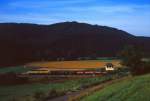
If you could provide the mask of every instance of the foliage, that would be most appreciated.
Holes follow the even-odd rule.
[[[34,97],[37,101],[41,101],[42,100],[46,97],[45,93],[41,91],[37,91],[36,93],[35,91]]]
[[[66,93],[64,91],[54,90],[56,89],[51,89],[48,94],[48,96],[44,99],[49,99],[54,98],[58,96],[64,95]]]
[[[37,101],[37,99],[36,99],[32,96],[25,96],[23,97],[14,97],[11,99],[7,101]]]
[[[142,68],[141,71],[143,73],[150,73],[150,61],[146,61],[148,62],[143,62]]]
[[[122,65],[124,65],[128,67],[130,67],[130,69],[133,75],[134,74],[138,74],[139,71],[142,65],[142,53],[140,49],[134,46],[129,46],[125,47],[125,48],[121,53],[120,55],[122,59]]]

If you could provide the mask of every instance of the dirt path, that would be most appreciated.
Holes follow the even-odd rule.
[[[96,91],[103,89],[105,87],[114,83],[116,83],[126,79],[129,79],[129,77],[125,77],[123,78],[118,79],[114,80],[113,80],[103,83],[100,84],[96,86],[90,88],[84,89],[80,91],[74,92],[72,92],[63,96],[59,97],[49,100],[47,101],[79,101],[79,99],[83,97],[91,94]]]

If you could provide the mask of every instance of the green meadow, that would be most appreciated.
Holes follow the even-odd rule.
[[[12,101],[9,99],[11,99],[15,98],[20,97],[24,98],[24,96],[31,96],[35,94],[37,92],[42,92],[46,94],[47,93],[51,90],[55,90],[60,92],[75,91],[81,88],[81,87],[85,87],[89,86],[93,84],[101,83],[102,82],[111,79],[108,77],[99,77],[95,78],[88,78],[73,80],[66,81],[61,83],[39,83],[29,84],[8,86],[0,86],[0,101]]]
[[[21,73],[26,72],[30,70],[30,68],[24,68],[24,66],[18,66],[14,67],[10,67],[0,68],[0,74],[13,72],[14,73]]]
[[[99,91],[98,91],[91,95],[83,98],[81,101],[150,101],[150,74],[148,75],[134,77],[131,79],[125,80],[121,82],[114,84],[111,85]]]

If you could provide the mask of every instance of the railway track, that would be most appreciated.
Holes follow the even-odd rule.
[[[79,78],[83,77],[81,78],[94,77],[99,77],[104,75],[105,74],[101,74],[97,75],[17,75],[20,77],[30,77],[28,78],[33,77],[31,78],[37,77],[41,78],[45,77],[52,78]]]

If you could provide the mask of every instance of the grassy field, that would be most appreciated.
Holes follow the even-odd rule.
[[[82,99],[81,101],[150,101],[150,74],[148,75],[135,77],[132,79],[126,80],[122,82],[114,84],[103,89],[89,96]]]
[[[77,90],[82,87],[85,86],[91,85],[92,84],[99,83],[103,81],[108,80],[111,78],[109,77],[99,77],[95,78],[88,78],[73,80],[68,81],[60,83],[50,83],[44,84],[40,83],[28,84],[21,85],[11,86],[0,86],[0,101],[8,101],[13,98],[15,97],[15,98],[20,96],[24,96],[22,97],[23,99],[25,95],[26,96],[31,96],[37,92],[44,92],[46,93],[51,90],[55,90],[64,92],[68,91],[72,91]]]
[[[43,67],[47,67],[51,69],[65,69],[63,68],[68,69],[85,69],[96,68],[100,68],[104,67],[106,63],[110,62],[112,63],[117,67],[121,67],[120,62],[119,60],[82,60],[78,61],[61,61],[47,62],[36,62],[27,64],[27,66],[36,66]]]
[[[12,72],[15,73],[21,73],[26,72],[30,70],[30,68],[25,68],[22,66],[17,66],[15,67],[9,67],[1,68],[0,70],[0,74]]]

